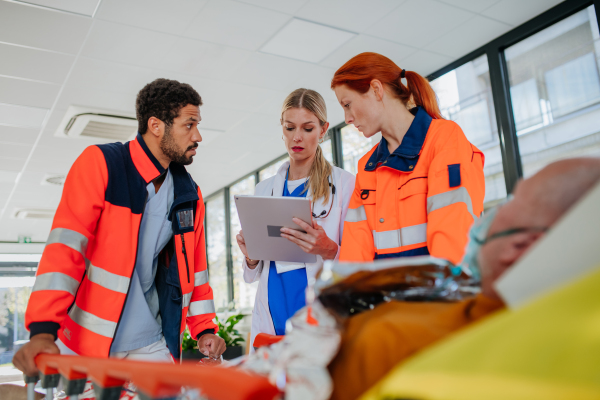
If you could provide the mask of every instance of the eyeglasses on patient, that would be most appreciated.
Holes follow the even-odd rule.
[[[547,227],[520,227],[518,228],[513,228],[498,232],[493,234],[489,236],[483,240],[477,238],[473,238],[478,244],[483,245],[495,239],[505,237],[516,234],[523,233],[545,233],[550,229]]]

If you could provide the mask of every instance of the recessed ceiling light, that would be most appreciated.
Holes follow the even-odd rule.
[[[261,52],[282,56],[299,60],[317,63],[321,61],[338,48],[357,34],[350,32],[307,21],[294,18],[261,48]]]
[[[41,184],[44,185],[63,186],[66,179],[66,175],[62,174],[46,174],[43,179]]]
[[[48,109],[24,106],[0,103],[0,125],[9,126],[29,128],[35,128],[40,129],[48,111]]]
[[[55,209],[19,209],[14,213],[14,217],[18,219],[52,219],[56,211]]]

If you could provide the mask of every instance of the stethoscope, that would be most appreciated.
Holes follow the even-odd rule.
[[[320,218],[324,219],[328,217],[332,209],[333,204],[335,199],[336,188],[334,184],[331,182],[330,177],[328,177],[329,183],[330,188],[331,186],[332,198],[330,203],[330,207],[328,211],[324,210],[317,216],[314,212],[314,202],[312,202],[312,214],[313,218]]]
[[[336,189],[335,185],[331,181],[331,176],[328,177],[329,185],[331,187],[332,197],[330,204],[329,210],[328,211],[324,210],[318,215],[317,216],[314,212],[314,202],[312,202],[312,208],[311,212],[313,217],[317,219],[320,218],[324,219],[328,217],[332,209],[333,204],[335,199]],[[286,179],[285,177],[286,183],[288,179],[289,167],[286,173]],[[272,197],[274,193],[274,189],[273,188],[272,191],[271,195]]]

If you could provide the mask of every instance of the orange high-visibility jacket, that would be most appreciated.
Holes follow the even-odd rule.
[[[125,144],[115,143],[88,147],[73,164],[65,182],[63,192],[39,266],[26,313],[26,325],[32,334],[47,333],[57,335],[65,345],[78,354],[87,356],[108,357],[118,324],[125,323],[121,318],[137,256],[139,230],[147,197],[146,185],[165,171],[147,147],[140,134],[136,139]],[[182,166],[172,162],[169,168],[173,178],[174,201],[168,217],[172,222],[174,237],[159,256],[159,271],[156,284],[158,290],[163,333],[173,358],[179,358],[182,334],[187,323],[193,338],[208,332],[214,333],[218,329],[212,321],[215,316],[212,288],[209,287],[203,222],[205,211],[200,190]]]
[[[470,227],[483,211],[485,184],[483,170],[484,154],[470,143],[458,125],[451,121],[431,118],[422,107],[411,110],[415,117],[399,147],[390,155],[385,138],[359,160],[355,188],[344,224],[344,232],[340,254],[340,261],[370,261],[381,258],[429,255],[446,259],[456,264],[461,261],[467,241]]]

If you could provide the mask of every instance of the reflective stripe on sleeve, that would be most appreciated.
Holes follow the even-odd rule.
[[[381,232],[373,231],[373,235],[375,247],[379,250],[398,248],[404,246],[427,242],[427,223],[422,224],[420,224],[402,228],[397,230],[383,231]]]
[[[102,268],[95,266],[90,263],[87,270],[87,274],[88,280],[107,289],[117,292],[126,294],[128,290],[129,286],[130,279],[128,277],[122,276],[109,272]]]
[[[345,222],[355,222],[366,221],[367,219],[366,213],[364,207],[362,205],[357,208],[353,209],[348,209],[346,215]]]
[[[36,277],[32,292],[43,290],[65,291],[75,296],[80,283],[79,281],[63,273],[55,272],[41,274]]]
[[[81,309],[74,303],[69,315],[71,319],[80,326],[93,332],[99,335],[111,338],[113,337],[116,329],[117,323],[103,319]]]
[[[183,294],[183,302],[182,306],[185,307],[189,306],[190,304],[191,299],[192,295],[193,292],[189,292],[191,293]]]
[[[194,286],[199,286],[208,283],[208,270],[203,270],[205,271],[196,272],[194,275]]]
[[[215,313],[215,308],[213,300],[201,300],[197,301],[191,302],[188,310],[188,316],[194,316],[212,313]]]
[[[469,213],[470,213],[474,220],[478,220],[477,219],[473,212],[473,208],[471,198],[466,188],[464,187],[459,187],[459,188],[435,195],[428,197],[427,202],[427,212],[428,214],[436,210],[458,203],[463,202],[466,206]]]
[[[56,243],[60,243],[65,245],[80,253],[85,257],[85,255],[88,243],[88,239],[82,234],[76,231],[65,228],[54,228],[50,233],[47,240],[46,245],[48,245]]]

